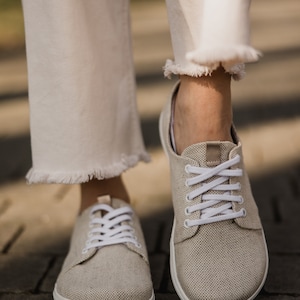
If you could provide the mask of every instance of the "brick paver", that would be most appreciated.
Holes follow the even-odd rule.
[[[266,0],[252,2],[254,44],[266,53],[260,64],[248,67],[248,76],[246,80],[233,85],[234,108],[237,127],[244,144],[244,153],[252,184],[253,192],[260,210],[270,253],[270,268],[266,283],[257,300],[285,300],[300,299],[300,156],[300,87],[299,83],[300,73],[300,6],[298,0],[282,1]],[[28,186],[22,178],[31,163],[29,137],[26,71],[25,55],[21,55],[0,62],[0,243],[0,300],[37,300],[52,299],[51,293],[68,247],[69,239],[79,204],[79,186],[43,185]],[[169,242],[173,216],[171,204],[168,163],[159,145],[157,125],[158,114],[166,99],[173,83],[162,79],[161,66],[166,56],[172,56],[166,20],[166,12],[161,1],[145,2],[133,7],[133,28],[138,87],[138,105],[142,120],[142,126],[146,144],[152,156],[153,164],[142,164],[126,173],[124,179],[129,189],[133,204],[141,218],[148,249],[155,292],[158,300],[179,300],[170,279],[169,266]]]

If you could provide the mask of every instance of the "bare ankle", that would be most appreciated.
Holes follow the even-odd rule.
[[[174,122],[174,133],[177,152],[181,154],[184,149],[189,146],[196,143],[208,141],[233,141],[230,132],[232,121],[231,92],[230,91],[230,75],[225,73],[223,69],[219,69],[210,76],[197,78],[186,76],[181,76],[181,84],[175,101]]]
[[[101,180],[93,179],[85,183],[81,184],[81,200],[80,213],[87,208],[97,202],[97,196],[107,195],[124,200],[124,201],[129,203],[130,199],[126,189],[120,176],[112,178],[106,179]]]

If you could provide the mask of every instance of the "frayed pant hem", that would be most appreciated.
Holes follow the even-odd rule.
[[[187,66],[182,66],[171,60],[167,60],[163,69],[165,77],[171,78],[172,74],[179,75],[186,75],[194,77],[208,76],[221,65],[225,70],[227,72],[232,75],[233,79],[238,80],[242,79],[245,75],[245,63],[253,62],[257,61],[262,54],[251,47],[242,45],[239,45],[225,48],[223,47],[209,47],[190,52],[186,54]]]
[[[187,75],[193,77],[198,77],[211,75],[211,74],[214,70],[214,69],[198,65],[182,66],[169,59],[168,59],[165,64],[163,68],[164,72],[164,76],[170,79],[171,79],[172,75]]]
[[[26,176],[27,184],[42,183],[68,184],[78,184],[87,182],[93,179],[101,180],[119,176],[124,172],[130,168],[134,167],[139,161],[150,162],[150,156],[146,152],[139,155],[126,156],[122,157],[121,161],[105,168],[101,168],[101,167],[90,170],[85,171],[63,172],[50,172],[38,170],[34,168],[30,169]]]
[[[195,65],[187,67],[183,67],[168,59],[163,69],[164,71],[164,76],[170,79],[172,78],[172,75],[185,75],[193,77],[210,76],[211,76],[212,72],[218,68],[221,64],[224,67],[225,71],[232,75],[232,78],[237,81],[243,79],[245,76],[245,64],[238,64],[231,66],[229,66],[224,63],[217,63],[214,65],[209,66],[211,67],[206,67]]]

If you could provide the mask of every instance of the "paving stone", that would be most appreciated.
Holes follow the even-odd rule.
[[[52,294],[40,294],[36,295],[30,294],[2,294],[4,295],[0,295],[0,299],[3,300],[51,300],[53,299]]]
[[[278,253],[291,254],[300,254],[300,242],[299,235],[300,221],[297,223],[265,223],[264,226],[269,252],[274,254]]]
[[[171,234],[171,230],[173,221],[173,211],[171,207],[165,210],[165,208],[161,211],[152,216],[150,216],[144,220],[151,230],[151,226],[157,226],[158,228],[158,234],[156,242],[156,246],[155,250],[159,252],[169,253],[169,242]],[[152,224],[156,224],[157,225],[152,225]],[[150,232],[149,229],[148,232]],[[153,248],[150,249],[153,250]]]
[[[70,192],[74,190],[72,189],[74,189],[72,185],[59,185],[58,189],[56,190],[53,196],[53,197],[56,201],[60,201],[64,199],[68,194]],[[74,194],[71,196],[74,197]]]
[[[28,292],[33,291],[36,287],[39,281],[47,270],[50,258],[45,256],[24,256],[10,255],[6,254],[4,255],[0,255],[0,270],[1,274],[0,287],[0,292]]]
[[[173,222],[173,213],[167,220],[165,223],[162,239],[160,248],[162,252],[169,254],[170,252],[170,241],[172,228]]]
[[[16,219],[24,225],[24,231],[10,249],[10,253],[22,253],[26,252],[31,253],[48,254],[65,254],[68,248],[69,240],[78,209],[78,188],[73,188],[66,190],[58,189],[59,185],[36,185],[35,188],[29,187],[20,182],[19,184],[12,184],[4,187],[4,197],[11,199],[11,203],[10,207],[1,217],[1,221],[6,222],[11,222]]]
[[[13,101],[6,101],[0,102],[0,137],[5,136],[15,137],[16,136],[28,135],[29,129],[29,106],[27,97],[23,97]],[[8,154],[7,158],[12,158],[11,152],[6,154]],[[10,143],[12,141],[6,140],[7,143]],[[19,151],[23,150],[22,147]],[[18,120],[18,122],[15,121]]]
[[[52,293],[57,278],[60,271],[65,257],[57,257],[54,262],[43,281],[40,287],[40,291],[43,292],[48,292]]]
[[[36,220],[27,224],[22,234],[18,240],[14,243],[9,252],[10,253],[19,253],[44,254],[64,254],[67,252],[69,244],[69,240],[71,233],[71,228],[65,228],[58,223],[52,222],[48,224],[48,218],[45,222]]]
[[[154,221],[150,219],[146,219],[148,220],[142,220],[142,226],[145,238],[145,240],[148,252],[150,254],[154,253],[156,249],[158,241],[159,234],[162,226],[161,222]]]
[[[270,187],[272,183],[268,184],[265,180],[261,180],[257,179],[255,180],[251,180],[251,185],[253,193],[253,195],[259,209],[259,212],[262,222],[267,221],[271,222],[276,220],[275,219],[273,212],[271,198],[270,191],[273,191]]]
[[[300,257],[295,255],[291,256],[280,256],[270,255],[270,262],[269,273],[266,282],[265,286],[265,290],[269,293],[288,294],[293,294],[300,295]]]
[[[154,290],[157,291],[159,290],[162,282],[165,270],[167,258],[166,255],[162,254],[154,254],[156,255],[151,255],[149,256],[151,271],[153,283]]]
[[[5,198],[0,197],[0,217],[6,212],[11,205],[11,201],[8,199],[4,197]]]
[[[4,222],[0,220],[1,235],[0,236],[0,252],[6,251],[7,249],[10,245],[17,237],[21,232],[23,227],[23,225],[14,221],[13,220]]]
[[[284,202],[285,199],[281,199],[283,200],[279,202],[279,206],[281,217],[282,215],[282,220],[291,223],[291,222],[298,223],[299,225],[300,206],[300,201],[298,201],[294,200],[287,203]]]
[[[291,191],[295,198],[296,199],[299,201],[300,201],[300,165],[298,168],[292,171],[289,179]]]
[[[29,134],[25,136],[4,137],[0,137],[0,163],[1,167],[0,172],[0,182],[4,182],[8,180],[14,180],[24,176],[32,164],[31,159],[31,154],[30,139]]]
[[[300,296],[296,296],[280,295],[260,295],[254,299],[257,300],[299,300],[300,298]]]
[[[12,182],[1,186],[0,195],[0,199],[9,199],[10,203],[11,203],[9,208],[1,218],[10,219],[18,218],[19,220],[30,221],[37,219],[43,219],[44,222],[51,217],[52,221],[55,218],[59,219],[61,224],[65,224],[70,226],[73,225],[79,206],[79,187],[75,185],[65,193],[63,199],[57,199],[61,193],[61,185],[55,184],[40,184],[30,185],[26,184],[25,180],[19,180],[21,181]]]
[[[142,224],[144,229],[146,241],[149,253],[153,253],[155,251],[169,253],[168,246],[163,246],[169,243],[168,240],[170,237],[169,233],[170,231],[170,227],[172,223],[173,219],[173,213],[171,208],[166,209],[161,209],[163,210],[153,215],[150,215],[146,218],[142,218]]]
[[[179,300],[180,298],[175,294],[155,294],[155,299],[158,300]]]
[[[297,170],[293,169],[283,173],[275,183],[276,185],[276,189],[278,192],[275,198],[277,203],[277,207],[278,211],[281,221],[290,223],[293,222],[299,223],[300,207],[300,195],[298,195],[298,183],[294,183],[296,182],[295,172],[299,172]],[[300,176],[297,181],[300,181]]]
[[[263,223],[268,222],[298,222],[300,211],[300,196],[297,197],[298,183],[295,183],[298,166],[293,167],[295,168],[280,171],[279,173],[273,173],[269,176],[253,180],[252,181],[252,188],[255,199],[256,200]]]
[[[170,293],[176,293],[173,283],[171,279],[170,268],[170,266],[169,266],[165,275],[166,276],[167,286],[167,291]]]
[[[169,177],[169,166],[165,155],[160,147],[154,149],[150,149],[151,163],[145,164],[140,163],[136,167],[129,170],[124,173],[124,182],[129,192],[133,206],[140,217],[145,218],[152,218],[156,219],[157,215],[161,215],[161,212],[169,210],[171,206],[170,186]],[[157,128],[157,124],[155,123],[154,127]]]
[[[294,171],[292,168],[289,170],[283,170],[277,174],[272,174],[274,175],[270,177],[270,180],[273,184],[273,190],[275,191],[275,195],[277,196],[279,201],[281,201],[285,203],[290,203],[291,200],[294,200],[294,195],[291,189],[291,185],[290,178],[291,176]]]

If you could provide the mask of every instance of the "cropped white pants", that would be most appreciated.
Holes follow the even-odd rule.
[[[135,80],[133,68],[128,0],[53,0],[49,1],[37,0],[23,0],[25,22],[29,85],[31,135],[33,166],[27,175],[28,182],[69,183],[82,183],[94,178],[102,179],[117,176],[140,160],[147,161],[148,155],[144,148],[135,101]],[[184,74],[194,76],[208,75],[221,64],[235,79],[243,76],[243,63],[258,60],[258,52],[249,46],[249,28],[248,11],[251,0],[167,0],[167,5],[174,56],[174,61],[167,60],[165,67],[165,75]]]

